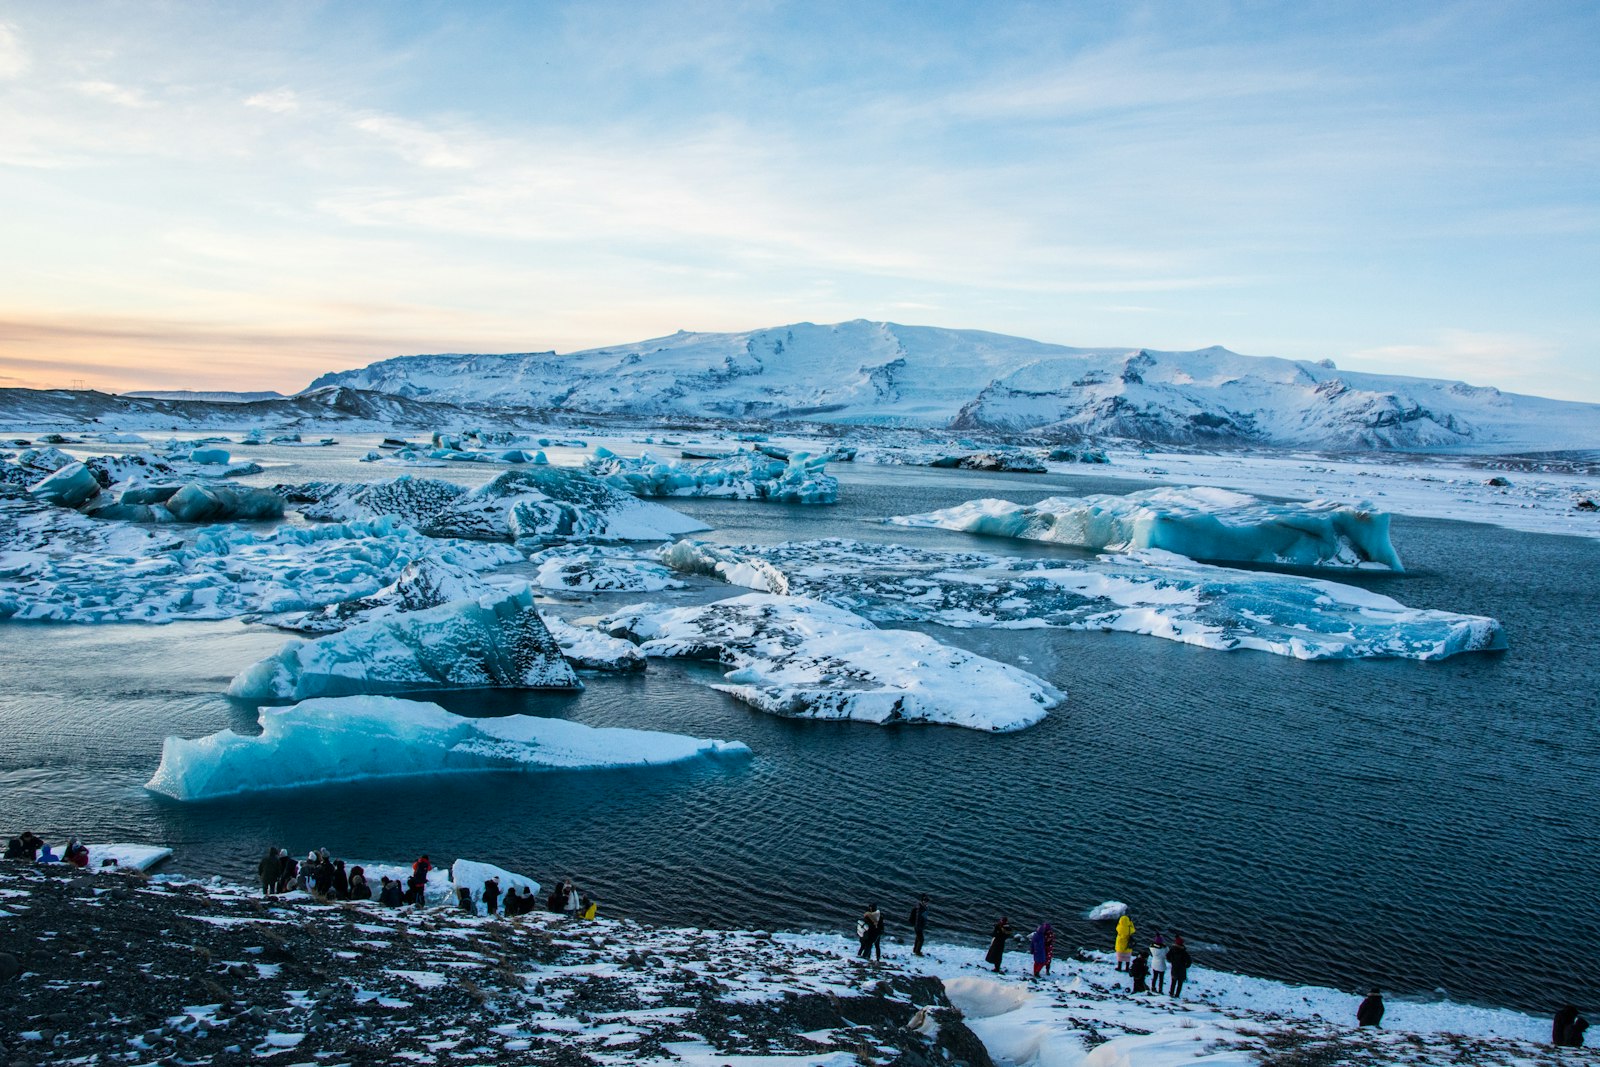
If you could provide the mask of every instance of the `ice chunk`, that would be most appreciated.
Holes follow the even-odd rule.
[[[668,540],[681,534],[708,529],[704,524],[664,506],[636,498],[582,472],[565,468],[536,467],[509,471],[452,502],[422,528],[425,534],[491,540],[547,539],[552,540]]]
[[[269,621],[280,628],[313,633],[334,633],[356,624],[440,606],[452,602],[476,599],[492,593],[496,588],[472,570],[428,556],[423,556],[408,563],[394,582],[370,595],[326,606],[318,611],[290,614]]]
[[[165,508],[176,521],[191,523],[264,520],[283,517],[284,499],[269,490],[211,486],[189,483],[174,492],[165,502]]]
[[[794,717],[856,720],[877,723],[941,723],[999,732],[1017,730],[1038,723],[1064,696],[1049,684],[1017,668],[943,645],[927,635],[909,631],[882,631],[855,614],[806,598],[753,593],[709,605],[658,611],[624,611],[602,622],[613,635],[638,641],[646,655],[708,659],[733,668],[716,688],[767,712]]]
[[[680,588],[684,583],[675,577],[673,571],[658,563],[638,558],[629,550],[605,546],[586,545],[553,547],[531,555],[530,561],[537,569],[536,583],[547,590],[597,592],[655,591],[668,588]]]
[[[78,507],[98,495],[101,490],[101,485],[90,470],[82,463],[73,462],[56,470],[32,486],[29,491],[36,499],[65,507]]]
[[[483,885],[491,878],[496,879],[502,902],[507,892],[514,887],[520,890],[526,886],[536,896],[540,891],[540,884],[533,879],[484,862],[462,859],[458,859],[450,866],[449,877],[453,890],[468,889],[475,904],[481,908]]]
[[[77,462],[72,456],[54,447],[24,449],[17,457],[17,464],[28,470],[40,473],[54,472]]]
[[[645,670],[647,657],[633,644],[623,639],[611,637],[592,629],[576,626],[553,616],[545,619],[546,625],[559,644],[562,653],[573,667],[582,670],[625,672]]]
[[[933,459],[928,463],[931,467],[1015,473],[1046,473],[1047,467],[1033,456],[1010,450],[995,450],[983,452],[943,455]]]
[[[389,482],[369,483],[316,482],[298,486],[279,487],[289,501],[301,505],[298,509],[307,520],[340,522],[391,515],[419,530],[438,517],[447,507],[467,492],[466,488],[447,481],[415,478],[406,475]]]
[[[1389,516],[1364,503],[1353,505],[1321,500],[1300,504],[1275,504],[1225,489],[1203,488],[1156,488],[1119,496],[1051,497],[1026,506],[999,499],[982,499],[925,514],[893,517],[886,521],[907,527],[930,527],[1079,546],[1093,550],[1163,549],[1196,559],[1343,566],[1371,565],[1403,570],[1389,537]]]
[[[226,449],[215,447],[199,447],[191,450],[188,457],[191,462],[212,465],[227,465],[232,457]]]
[[[765,564],[784,575],[791,593],[816,598],[860,613],[880,623],[933,622],[956,627],[1054,627],[1135,632],[1221,650],[1254,649],[1306,660],[1390,656],[1426,660],[1507,647],[1504,631],[1494,618],[1410,608],[1382,594],[1321,579],[1210,566],[1159,550],[1103,556],[1093,561],[1022,559],[828,539],[760,546],[715,546],[723,560]],[[662,558],[670,564],[680,552],[691,556],[692,544]]]
[[[304,611],[375,594],[396,580],[408,564],[423,558],[476,572],[519,561],[524,557],[510,546],[427,538],[390,518],[308,527],[283,527],[264,533],[232,525],[200,529],[189,544],[122,523],[101,523],[70,510],[12,501],[0,505],[0,618],[86,623],[120,621],[166,622],[181,619],[214,619]]]
[[[570,770],[666,764],[708,755],[749,753],[742,743],[699,739],[653,731],[590,727],[564,720],[519,716],[475,720],[455,715],[431,703],[368,696],[310,700],[284,709],[262,709],[260,736],[245,736],[226,730],[196,739],[166,738],[159,767],[145,788],[180,800],[192,801],[258,791],[388,777],[470,771],[558,769]]]
[[[731,551],[710,543],[685,539],[665,546],[660,550],[660,558],[667,566],[684,573],[699,574],[716,578],[730,584],[781,595],[789,592],[789,579],[776,566],[746,551]]]
[[[529,586],[352,626],[341,632],[309,641],[294,640],[273,656],[251,665],[234,678],[227,693],[238,698],[302,700],[310,697],[403,692],[435,688],[576,688],[581,686],[537,612]]]
[[[1112,900],[1104,902],[1088,910],[1083,917],[1090,921],[1110,921],[1118,918],[1127,912],[1128,908],[1126,903]]]
[[[657,460],[647,453],[635,459],[597,452],[588,469],[605,482],[638,496],[724,497],[806,504],[835,503],[838,497],[838,480],[825,472],[826,457],[800,452],[779,456],[759,451],[741,451],[701,463],[681,463]]]

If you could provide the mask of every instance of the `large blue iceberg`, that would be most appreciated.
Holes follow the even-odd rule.
[[[288,708],[261,710],[261,735],[246,736],[227,730],[196,739],[166,738],[159,767],[145,788],[185,802],[259,791],[401,776],[462,772],[590,769],[667,764],[707,755],[749,753],[743,743],[700,739],[653,731],[590,727],[564,720],[523,716],[475,719],[454,715],[436,705],[381,696],[310,700]]]
[[[930,513],[891,517],[887,522],[908,527],[929,527],[1083,547],[1099,552],[1158,548],[1195,559],[1304,565],[1371,566],[1403,570],[1389,535],[1389,516],[1365,504],[1352,505],[1320,500],[1307,503],[1269,503],[1242,493],[1212,488],[1159,488],[1122,495],[1051,497],[1026,506],[1001,499],[980,499]]]
[[[702,462],[675,462],[659,460],[647,453],[635,458],[616,455],[599,449],[588,470],[602,480],[633,495],[647,497],[719,497],[805,504],[835,503],[838,498],[838,480],[825,472],[828,456],[797,452],[779,455],[761,451],[740,451]]]

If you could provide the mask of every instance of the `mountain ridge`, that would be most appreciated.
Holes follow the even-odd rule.
[[[988,332],[858,320],[822,326],[806,322],[743,332],[689,332],[568,353],[452,354],[400,356],[320,376],[307,389],[338,386],[472,408],[528,408],[613,416],[726,418],[1034,434],[1166,444],[1409,451],[1564,450],[1600,447],[1600,405],[1515,394],[1457,381],[1339,370],[1332,362],[1242,355],[1219,345],[1185,351],[1060,345]]]

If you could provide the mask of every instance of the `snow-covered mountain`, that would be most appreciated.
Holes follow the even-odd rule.
[[[336,385],[464,406],[549,409],[622,415],[723,417],[1042,433],[1156,442],[1425,451],[1528,451],[1600,448],[1600,406],[1519,395],[1450,381],[1339,371],[1332,363],[1245,356],[1217,347],[1184,352],[1073,348],[991,333],[857,320],[833,325],[800,324],[740,333],[690,333],[568,354],[432,355],[393,358],[316,379],[312,390]]]
[[[307,390],[295,396],[251,401],[179,399],[110,394],[92,391],[0,389],[0,422],[12,427],[27,426],[81,428],[84,423],[98,423],[119,428],[237,427],[245,425],[312,426],[336,423],[354,429],[382,430],[397,427],[431,428],[456,425],[479,416],[443,402],[432,404],[382,392],[330,387]]]

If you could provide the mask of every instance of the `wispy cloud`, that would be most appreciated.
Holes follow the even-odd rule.
[[[31,64],[29,55],[22,42],[19,32],[14,24],[6,21],[0,21],[0,79],[12,79],[22,77],[28,70]]]

